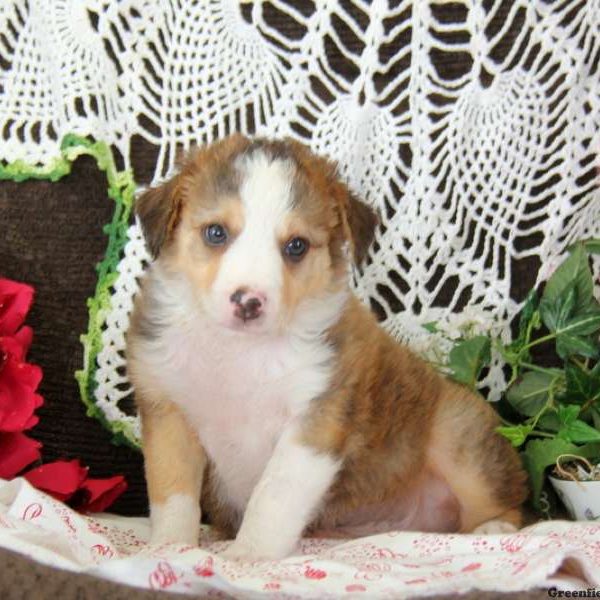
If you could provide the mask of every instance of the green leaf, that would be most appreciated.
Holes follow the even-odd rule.
[[[509,403],[520,413],[527,416],[536,416],[544,406],[548,398],[549,392],[552,389],[553,383],[560,371],[549,373],[531,372],[526,373],[515,382],[509,389],[506,396]]]
[[[450,351],[449,356],[448,367],[450,368],[452,377],[457,381],[468,385],[474,387],[483,366],[489,364],[491,356],[491,343],[489,338],[485,336],[477,336],[460,342]]]
[[[600,441],[600,431],[580,420],[577,419],[571,422],[570,422],[560,429],[558,433],[558,437],[574,443],[579,443],[596,442]]]
[[[600,430],[600,411],[596,407],[592,407],[591,411],[592,413],[593,424],[596,429]]]
[[[596,238],[588,238],[590,239],[582,240],[579,242],[584,248],[588,252],[594,254],[600,254],[600,239]],[[576,245],[574,245],[569,248],[570,252],[574,249]]]
[[[539,302],[537,292],[534,288],[528,294],[520,311],[518,336],[509,344],[500,348],[502,354],[504,359],[508,364],[516,366],[522,360],[529,361],[529,352],[525,351],[525,347],[528,343],[531,329],[539,328],[540,320],[540,316],[537,308]]]
[[[568,362],[565,367],[566,379],[566,390],[563,398],[567,401],[582,404],[595,398],[600,399],[600,369],[598,369],[600,361],[593,370],[589,371],[584,370],[574,363]]]
[[[567,333],[571,335],[589,335],[600,329],[600,312],[598,313],[585,313],[575,317],[572,319],[564,323],[557,331],[557,335],[561,335]]]
[[[591,312],[598,308],[598,303],[593,296],[594,286],[592,273],[589,266],[588,257],[582,244],[577,244],[570,255],[555,271],[546,284],[540,305],[540,311],[542,303],[554,303],[565,291],[570,285],[574,286],[576,297],[574,312],[577,316],[583,312]]]
[[[550,331],[556,331],[568,321],[575,307],[576,295],[575,283],[572,280],[553,300],[543,299],[540,304],[540,314],[543,321]]]
[[[437,333],[439,330],[437,325],[437,321],[432,321],[421,325],[426,330],[431,333]]]
[[[500,426],[496,428],[496,431],[508,439],[514,447],[520,447],[526,440],[527,436],[533,431],[533,426],[531,425],[520,424],[515,426]]]
[[[530,323],[534,318],[539,303],[537,291],[533,288],[527,296],[520,312],[518,340],[522,340],[525,341],[528,327]]]
[[[550,331],[556,333],[556,351],[563,360],[572,355],[578,355],[594,358],[600,355],[600,344],[586,337],[600,329],[600,305],[593,295],[594,289],[593,277],[589,266],[588,257],[582,244],[577,244],[570,255],[559,267],[547,282],[539,307],[540,316]]]
[[[529,475],[532,492],[532,499],[534,506],[538,509],[540,508],[539,501],[544,479],[544,474],[547,467],[555,464],[557,458],[563,454],[579,454],[579,448],[575,445],[563,439],[557,438],[550,439],[538,439],[530,440],[521,456],[525,467]]]
[[[551,408],[541,415],[537,422],[536,429],[553,433],[558,432],[561,426],[557,411]]]
[[[600,354],[600,349],[597,343],[595,343],[590,339],[575,335],[565,334],[561,334],[556,341],[556,351],[561,358],[565,359],[573,355],[579,355],[591,358],[597,358]]]
[[[580,411],[580,407],[575,405],[563,405],[558,407],[558,411],[557,415],[559,420],[562,425],[568,425],[572,423],[576,420],[578,416]]]

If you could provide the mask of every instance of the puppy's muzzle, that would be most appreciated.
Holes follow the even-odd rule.
[[[238,318],[245,322],[251,320],[257,319],[263,314],[264,306],[266,302],[266,296],[262,293],[255,290],[250,290],[246,288],[239,288],[230,296],[230,300],[234,307],[234,315]]]

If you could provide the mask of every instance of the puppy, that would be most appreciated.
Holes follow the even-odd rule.
[[[153,543],[198,543],[201,507],[215,526],[236,539],[226,552],[229,557],[277,559],[292,553],[301,535],[354,535],[389,529],[454,532],[514,530],[521,522],[520,506],[526,496],[525,476],[515,450],[493,430],[499,423],[494,411],[480,396],[445,378],[386,334],[366,307],[350,294],[348,280],[350,261],[361,262],[374,235],[376,219],[371,210],[354,198],[337,176],[335,166],[295,141],[252,140],[236,135],[192,153],[174,179],[141,195],[135,207],[153,260],[137,297],[128,334],[128,366],[142,423],[143,447],[150,504]]]

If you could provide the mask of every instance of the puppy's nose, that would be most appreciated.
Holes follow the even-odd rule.
[[[266,296],[262,293],[255,290],[244,288],[239,288],[230,296],[230,300],[235,307],[234,312],[235,316],[245,321],[256,319],[262,314],[264,305],[266,302]]]

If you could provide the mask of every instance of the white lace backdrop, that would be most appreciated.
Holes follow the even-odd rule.
[[[600,141],[600,0],[461,0],[373,0],[236,2],[232,0],[2,0],[0,7],[0,159],[45,163],[57,155],[63,134],[74,132],[110,142],[129,164],[131,137],[137,134],[158,147],[155,181],[167,175],[174,165],[176,149],[219,138],[234,130],[272,136],[292,136],[340,162],[342,174],[363,198],[381,211],[382,222],[368,266],[356,275],[355,290],[385,317],[384,326],[425,353],[444,345],[420,326],[435,320],[452,336],[464,326],[476,331],[493,328],[505,336],[522,299],[514,295],[522,269],[538,269],[537,282],[547,278],[573,240],[600,235],[600,202],[597,169]],[[96,399],[110,420],[125,419],[137,430],[136,420],[120,413],[119,402],[130,392],[122,374],[124,337],[131,303],[146,255],[137,225],[133,225],[114,289],[112,309],[106,316],[103,350],[98,358]],[[493,399],[504,383],[497,358],[487,380]]]

